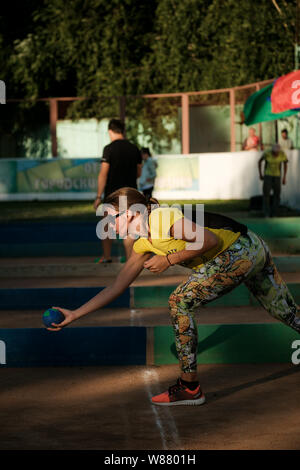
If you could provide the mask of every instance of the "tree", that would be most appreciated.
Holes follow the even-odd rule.
[[[104,0],[68,0],[45,0],[42,7],[33,12],[34,29],[24,38],[15,41],[15,51],[11,62],[15,80],[22,84],[27,97],[34,98],[45,96],[85,96],[93,98],[100,96],[110,96],[136,93],[136,84],[138,77],[140,62],[147,49],[148,32],[152,27],[153,10],[156,4],[155,0],[140,3],[133,0],[112,0],[108,2]]]
[[[27,17],[30,17],[29,26],[12,34],[6,30],[3,37],[4,45],[8,47],[4,69],[9,71],[21,96],[34,99],[45,96],[75,95],[88,97],[92,100],[98,97],[125,96],[147,93],[175,92],[234,86],[265,79],[289,72],[293,68],[294,56],[296,0],[292,0],[288,3],[284,0],[242,0],[238,3],[234,0],[145,0],[85,0],[45,0],[41,3],[33,0],[27,3]],[[29,16],[28,8],[34,10]]]
[[[185,91],[199,90],[201,79],[203,72],[203,61],[207,56],[207,52],[201,40],[201,24],[205,17],[207,9],[211,3],[211,0],[160,0],[157,9],[154,33],[152,37],[151,53],[146,56],[144,61],[146,74],[142,79],[143,88],[150,92],[155,93],[159,92],[166,93]]]
[[[30,0],[22,2],[25,14],[16,31],[11,30],[14,18],[10,16],[7,24],[2,29],[2,45],[0,56],[3,74],[10,79],[10,96],[27,98],[32,101],[42,97],[61,96],[80,96],[88,99],[73,104],[68,111],[71,118],[86,117],[111,117],[119,114],[119,97],[126,96],[126,111],[130,118],[129,135],[136,139],[140,131],[149,135],[166,136],[170,140],[178,131],[178,101],[167,100],[146,101],[133,96],[148,93],[177,92],[231,87],[271,78],[287,73],[293,69],[296,27],[295,16],[297,0],[240,0],[152,0],[67,0]]]
[[[296,6],[296,0],[291,1],[285,10],[286,28],[283,23],[282,18],[275,9],[272,0],[258,0],[237,2],[233,0],[222,2],[215,0],[210,6],[201,27],[202,40],[209,54],[204,63],[205,72],[202,76],[201,88],[222,88],[236,86],[277,77],[292,70],[294,62],[294,46],[295,24],[293,19]]]

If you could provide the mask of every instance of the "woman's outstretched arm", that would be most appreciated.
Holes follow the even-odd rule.
[[[132,251],[132,254],[117,276],[113,284],[105,288],[87,302],[75,310],[70,310],[60,307],[53,307],[60,310],[65,315],[65,320],[59,324],[54,324],[53,328],[47,328],[51,331],[58,331],[63,327],[85,315],[103,307],[110,303],[122,294],[136,278],[140,273],[143,270],[145,261],[148,260],[151,255],[150,253],[138,254]]]

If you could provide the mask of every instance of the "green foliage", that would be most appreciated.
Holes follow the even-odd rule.
[[[15,15],[0,18],[0,60],[3,79],[9,80],[9,96],[27,98],[27,107],[39,97],[70,96],[85,97],[85,101],[75,102],[68,110],[68,116],[74,119],[81,117],[114,117],[120,114],[120,97],[126,96],[126,114],[129,118],[128,136],[136,141],[141,133],[152,141],[156,138],[155,145],[164,138],[166,147],[179,132],[178,115],[178,102],[174,100],[142,100],[137,96],[146,93],[177,92],[231,87],[271,78],[290,72],[294,65],[295,21],[297,0],[239,0],[112,0],[32,0],[22,3],[23,7],[17,29]]]
[[[271,0],[244,0],[237,2],[233,0],[138,0],[68,0],[45,0],[33,10],[31,30],[14,38],[13,51],[6,67],[12,75],[13,80],[22,88],[22,96],[31,99],[49,96],[85,96],[91,100],[148,93],[176,92],[232,86],[270,78],[290,71],[293,67],[295,31],[295,16],[296,0],[292,0],[287,4],[285,0],[277,0],[280,14]],[[2,47],[0,57],[3,61]]]
[[[160,0],[157,8],[156,15],[155,29],[152,39],[152,48],[151,52],[145,59],[146,67],[148,71],[152,70],[152,73],[143,77],[144,82],[143,86],[149,92],[155,93],[159,90],[164,93],[168,93],[184,91],[195,91],[200,89],[200,81],[203,70],[203,61],[206,57],[207,51],[201,41],[201,25],[204,19],[208,7],[211,1],[207,0],[191,0],[187,1],[173,0]]]
[[[201,25],[202,40],[209,53],[203,65],[206,73],[202,75],[201,88],[222,88],[236,86],[276,77],[289,72],[293,69],[294,61],[294,49],[296,0],[292,1],[287,5],[285,0],[276,2],[282,6],[280,15],[271,0],[261,0],[243,1],[227,0],[223,2],[213,0]]]

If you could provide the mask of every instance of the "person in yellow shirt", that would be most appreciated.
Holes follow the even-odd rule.
[[[144,269],[156,274],[165,271],[175,264],[180,264],[190,269],[190,275],[174,291],[169,298],[169,308],[181,373],[176,383],[163,393],[152,397],[151,402],[156,405],[168,406],[179,405],[200,405],[205,403],[205,396],[199,382],[197,370],[197,356],[198,330],[194,310],[229,292],[244,282],[270,315],[294,329],[300,333],[300,311],[274,264],[267,246],[264,241],[242,224],[218,214],[204,213],[203,223],[185,216],[179,208],[169,207],[161,207],[154,198],[147,199],[142,193],[132,188],[122,188],[107,196],[104,210],[108,213],[106,223],[122,237],[129,236],[135,239],[131,255],[113,283],[101,291],[89,301],[74,310],[57,307],[65,316],[65,320],[59,324],[52,324],[51,331],[57,331],[83,316],[105,306],[122,294]]]
[[[263,180],[263,210],[265,217],[273,217],[278,215],[278,209],[280,204],[281,182],[281,167],[283,162],[283,171],[282,184],[285,185],[286,183],[287,168],[288,160],[286,154],[281,149],[280,144],[274,144],[271,151],[265,152],[260,159],[258,164],[260,179]],[[273,191],[272,206],[270,203],[270,192]],[[262,171],[262,165],[264,161],[264,175]]]

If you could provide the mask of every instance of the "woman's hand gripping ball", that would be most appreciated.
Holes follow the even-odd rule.
[[[156,273],[160,273],[164,271],[169,268],[170,265],[166,256],[155,255],[144,263],[144,268],[149,269],[151,272]]]

